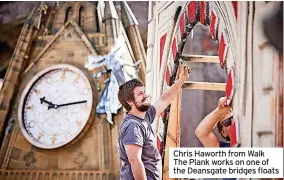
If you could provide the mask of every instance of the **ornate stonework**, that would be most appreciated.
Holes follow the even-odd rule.
[[[141,40],[140,34],[137,30],[137,24],[129,24],[124,27],[129,17],[129,8],[120,8],[128,4],[122,3],[116,6],[111,2],[100,2],[96,3],[84,2],[59,2],[50,7],[41,2],[30,14],[23,28],[13,55],[4,81],[0,93],[0,131],[3,135],[0,152],[0,179],[57,179],[118,179],[120,165],[117,150],[117,138],[119,126],[124,113],[120,109],[113,118],[113,124],[106,123],[106,115],[97,116],[95,110],[101,94],[105,86],[105,81],[111,74],[106,74],[95,80],[93,75],[103,70],[107,70],[105,66],[90,70],[85,68],[88,57],[108,54],[119,36],[123,41],[123,59],[132,68],[137,60],[141,60],[140,68],[136,73],[134,68],[133,70],[137,76],[145,77],[145,53],[142,42],[136,42],[137,38]],[[74,66],[84,73],[90,84],[92,90],[91,97],[93,104],[88,107],[82,107],[82,111],[90,110],[89,121],[76,120],[74,126],[83,127],[76,137],[66,144],[52,149],[44,147],[38,147],[29,142],[23,134],[21,122],[18,117],[21,116],[20,106],[20,100],[25,88],[38,73],[58,64],[66,64]],[[39,107],[28,105],[26,110],[31,111]],[[122,20],[113,17],[116,13],[124,16]],[[30,119],[29,126],[34,127],[36,121]],[[79,79],[74,76],[72,83],[80,83]],[[43,99],[46,104],[52,105],[48,99]],[[68,79],[67,73],[61,79]],[[56,143],[56,136],[50,141]],[[37,88],[34,94],[40,94]],[[61,121],[60,117],[55,121]]]

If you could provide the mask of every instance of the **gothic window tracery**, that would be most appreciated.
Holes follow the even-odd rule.
[[[71,20],[73,15],[73,11],[71,7],[68,7],[66,11],[66,13],[64,23],[68,21],[69,20]]]
[[[85,10],[83,6],[82,5],[79,9],[79,22],[78,23],[80,27],[84,28],[84,22],[85,14]]]

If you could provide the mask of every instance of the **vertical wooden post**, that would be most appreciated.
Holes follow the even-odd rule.
[[[168,123],[168,127],[166,135],[166,140],[164,161],[163,172],[163,180],[169,180],[169,148],[175,148],[180,147],[180,126],[179,128],[180,122],[180,118],[181,98],[181,90],[173,101],[172,101],[170,109],[170,113]],[[176,179],[171,179],[174,180],[178,180]]]

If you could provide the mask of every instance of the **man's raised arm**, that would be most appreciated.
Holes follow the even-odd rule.
[[[156,110],[156,117],[160,115],[160,113],[164,111],[167,106],[172,102],[177,95],[183,84],[185,80],[187,80],[189,77],[189,68],[188,66],[183,64],[184,63],[180,63],[178,71],[179,78],[178,79],[175,83],[156,100],[153,104]]]

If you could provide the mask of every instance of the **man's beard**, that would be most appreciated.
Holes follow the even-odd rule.
[[[144,112],[148,110],[150,106],[150,103],[146,104],[148,105],[141,104],[143,105],[138,105],[135,101],[135,106],[137,109],[138,110],[142,112]],[[142,100],[142,104],[146,99],[146,98]]]

